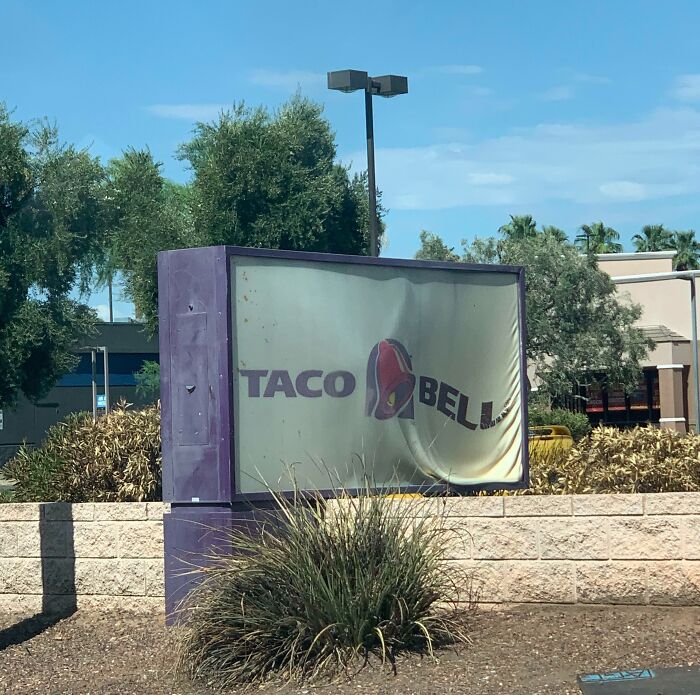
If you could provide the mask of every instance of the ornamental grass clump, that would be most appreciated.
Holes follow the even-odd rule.
[[[466,643],[465,620],[470,602],[468,576],[443,560],[448,530],[445,520],[422,512],[436,507],[436,500],[396,500],[367,493],[326,503],[298,495],[291,501],[277,497],[276,522],[265,525],[259,534],[233,533],[234,556],[219,557],[204,572],[204,579],[185,605],[179,668],[187,677],[210,687],[225,688],[274,680],[299,681],[351,674],[354,669],[367,663],[372,655],[392,664],[400,652],[418,652],[433,656],[436,647]]]

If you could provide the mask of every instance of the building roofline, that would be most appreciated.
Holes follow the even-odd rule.
[[[596,254],[596,256],[599,260],[610,261],[641,260],[648,259],[671,259],[678,253],[674,250],[668,250],[666,251],[640,252],[608,253]]]

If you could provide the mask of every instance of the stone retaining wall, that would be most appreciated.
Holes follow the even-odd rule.
[[[526,602],[554,603],[700,605],[700,493],[669,493],[665,494],[495,497],[449,500],[447,509],[460,542],[451,543],[450,560],[473,571],[483,601],[495,603]]]
[[[163,514],[168,505],[161,503],[95,503],[77,504],[55,503],[27,503],[23,504],[0,504],[0,610],[16,610],[36,612],[80,608],[122,608],[128,610],[161,609],[163,605]]]
[[[473,571],[482,601],[493,603],[530,602],[555,603],[612,603],[700,605],[700,492],[638,495],[532,496],[459,498],[431,501],[426,509],[445,509],[455,534],[446,551],[450,561]],[[162,516],[169,506],[161,503],[45,504],[0,504],[0,610],[40,611],[75,604],[80,608],[161,609],[163,604],[163,547]]]

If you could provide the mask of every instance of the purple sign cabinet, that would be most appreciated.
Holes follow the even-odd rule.
[[[273,504],[268,495],[260,493],[241,495],[236,489],[234,457],[233,376],[230,256],[234,254],[371,265],[400,266],[419,265],[413,261],[248,249],[220,246],[161,252],[158,257],[159,319],[163,472],[163,499],[171,504],[171,512],[164,517],[166,611],[169,623],[175,620],[175,610],[197,579],[192,567],[202,563],[204,554],[215,545],[225,551],[225,532],[235,527],[254,530],[264,518],[274,519]],[[419,263],[424,267],[455,269],[454,265],[442,263]],[[527,463],[525,455],[524,479],[516,487],[527,485]],[[524,341],[523,308],[521,303],[520,316],[522,336]],[[527,452],[526,429],[524,447]]]

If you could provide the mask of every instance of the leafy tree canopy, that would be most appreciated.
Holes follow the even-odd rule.
[[[618,232],[611,227],[606,226],[603,222],[595,222],[591,224],[585,224],[581,226],[581,234],[578,235],[575,242],[579,249],[590,254],[613,253],[618,253],[622,252],[623,248],[619,241],[620,236]]]
[[[608,275],[598,270],[595,258],[590,255],[582,256],[578,249],[549,228],[544,230],[513,235],[505,224],[499,238],[476,239],[470,244],[463,242],[464,252],[462,260],[467,262],[521,265],[525,267],[526,293],[527,354],[529,365],[534,368],[541,389],[553,396],[571,394],[575,387],[591,383],[597,374],[604,373],[610,382],[632,386],[638,378],[641,368],[640,363],[652,345],[634,324],[641,317],[641,308],[624,300],[616,292],[615,286]],[[425,259],[443,242],[435,235],[421,237],[422,247],[416,256]]]
[[[673,233],[665,228],[663,224],[655,224],[651,225],[645,225],[642,229],[640,234],[633,235],[632,239],[636,252],[651,252],[668,250],[672,248],[673,240]]]
[[[415,257],[420,260],[447,261],[460,261],[459,255],[454,252],[454,247],[447,247],[439,236],[423,229],[420,233],[421,247]]]
[[[13,119],[4,105],[0,104],[0,407],[13,405],[21,392],[33,401],[42,398],[62,375],[74,367],[77,359],[70,353],[76,341],[90,331],[95,317],[87,307],[69,298],[69,292],[75,285],[81,269],[99,244],[99,217],[103,171],[98,161],[86,152],[60,143],[56,129],[43,122],[31,127]]]
[[[98,265],[123,272],[126,292],[151,327],[155,329],[157,300],[156,252],[167,249],[222,244],[365,255],[369,245],[366,177],[359,175],[351,176],[347,168],[337,163],[334,136],[320,106],[297,95],[273,114],[264,108],[251,109],[242,104],[222,113],[215,122],[197,124],[191,141],[180,147],[179,157],[188,163],[193,174],[192,184],[184,187],[166,183],[149,152],[130,151],[109,166],[110,206],[107,240]]]
[[[694,230],[678,231],[673,233],[670,247],[676,250],[676,254],[674,258],[674,268],[677,270],[694,270],[700,268],[700,243],[696,240]]]

